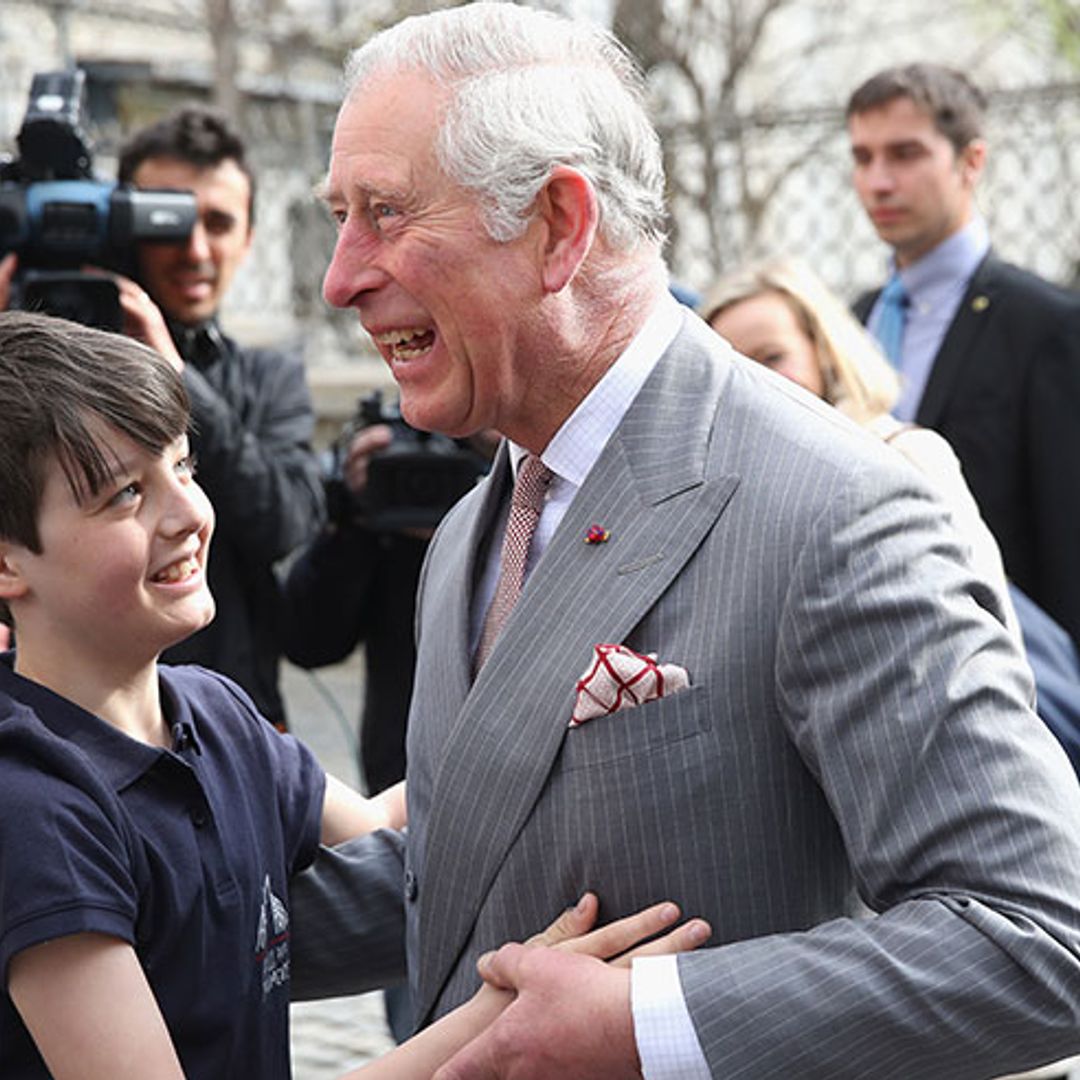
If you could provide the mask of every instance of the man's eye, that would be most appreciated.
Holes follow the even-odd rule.
[[[178,460],[175,466],[175,470],[179,475],[189,478],[194,478],[197,470],[197,462],[194,454],[189,454]]]
[[[236,219],[227,215],[215,215],[207,218],[204,223],[205,230],[212,235],[226,235],[234,229],[236,223]]]
[[[369,216],[375,228],[379,228],[399,214],[397,207],[392,204],[383,202],[373,202],[369,207]]]

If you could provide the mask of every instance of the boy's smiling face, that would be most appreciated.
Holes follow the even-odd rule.
[[[174,441],[160,454],[151,453],[120,433],[101,424],[98,443],[115,465],[114,478],[97,493],[76,497],[58,460],[49,461],[39,513],[40,554],[10,543],[0,546],[9,573],[16,571],[18,584],[8,597],[15,614],[20,653],[30,648],[40,660],[50,649],[59,657],[94,659],[116,670],[153,662],[162,650],[200,629],[212,619],[215,606],[206,581],[207,551],[215,517],[208,499],[195,481],[186,435]]]

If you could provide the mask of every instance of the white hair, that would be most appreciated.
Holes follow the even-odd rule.
[[[486,2],[411,17],[378,34],[350,55],[345,72],[347,94],[352,95],[368,80],[402,71],[417,71],[450,90],[451,98],[434,147],[440,166],[451,179],[479,197],[487,230],[493,239],[504,242],[522,234],[538,194],[554,168],[562,164],[578,171],[592,183],[600,208],[600,236],[616,250],[629,250],[643,242],[660,245],[664,236],[664,179],[660,141],[643,108],[643,80],[633,59],[613,36],[596,26],[508,3]]]

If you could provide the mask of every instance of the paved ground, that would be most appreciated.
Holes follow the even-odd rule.
[[[293,1070],[295,1080],[333,1080],[348,1069],[380,1056],[394,1045],[386,1027],[381,994],[294,1004],[292,1011]],[[326,770],[355,785],[358,781],[354,750],[355,733],[364,668],[358,658],[311,674],[285,664],[283,682],[293,731],[311,747]]]

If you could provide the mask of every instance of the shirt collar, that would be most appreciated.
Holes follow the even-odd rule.
[[[990,248],[990,240],[986,224],[982,216],[976,215],[966,225],[909,266],[899,271],[905,290],[914,303],[927,298],[944,286],[950,286],[958,281],[967,282]]]
[[[0,656],[0,691],[31,711],[39,723],[54,735],[78,747],[93,761],[95,767],[116,792],[124,790],[155,765],[165,750],[139,742],[66,698],[41,685],[14,672],[13,663],[15,652]],[[162,678],[163,709],[178,709],[177,696]],[[181,719],[191,719],[186,710]]]
[[[666,291],[650,312],[645,322],[623,352],[557,431],[541,455],[542,461],[559,477],[579,488],[644,383],[683,325],[684,308]],[[509,446],[511,466],[516,479],[518,465],[529,451],[510,441]]]

